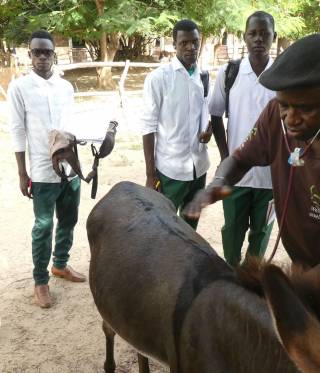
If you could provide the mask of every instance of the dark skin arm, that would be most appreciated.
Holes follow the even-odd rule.
[[[241,168],[237,160],[234,157],[230,156],[224,159],[217,170],[213,180],[206,188],[198,192],[193,200],[186,207],[183,213],[190,218],[199,219],[202,209],[210,204],[214,203],[217,201],[221,200],[230,195],[232,191],[231,187],[241,180],[242,178],[248,170]]]
[[[20,184],[20,189],[23,195],[32,198],[31,189],[29,186],[30,184],[30,178],[26,170],[25,152],[16,152],[15,154],[18,167],[19,180]]]
[[[219,150],[220,156],[222,161],[229,156],[229,153],[227,143],[225,130],[222,117],[215,116],[211,116],[212,131],[217,145]]]
[[[155,134],[153,133],[149,133],[151,134],[144,135],[143,138],[143,145],[144,153],[146,168],[146,187],[148,187],[155,190],[159,190],[159,186],[157,189],[157,184],[159,180],[157,177],[156,172],[154,156]]]

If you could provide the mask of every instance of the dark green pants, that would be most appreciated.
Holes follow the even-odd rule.
[[[189,219],[181,214],[186,205],[191,201],[197,192],[205,187],[206,179],[206,173],[200,177],[190,181],[181,181],[172,179],[164,175],[157,170],[157,175],[160,181],[161,187],[161,193],[165,195],[169,199],[172,201],[177,211],[179,211],[179,215],[193,228],[196,230],[198,223],[198,219]]]
[[[53,254],[53,263],[58,268],[64,268],[69,258],[69,254],[73,241],[73,231],[78,219],[78,208],[80,200],[80,180],[78,177],[71,180],[70,182],[66,181],[59,183],[41,183],[35,182],[32,184],[33,204],[35,218],[35,222],[32,231],[32,253],[34,266],[33,275],[36,285],[47,284],[49,280],[49,274],[47,268],[50,260],[52,249],[52,243],[53,221],[54,211],[56,211],[57,222],[55,234],[55,246]]]
[[[250,228],[248,236],[249,245],[248,246],[247,255],[262,257],[265,253],[273,225],[273,223],[266,225],[266,218],[269,201],[273,198],[272,190],[266,189],[260,189],[245,187],[234,187],[231,195],[223,201],[225,224],[222,230],[222,238],[224,254],[226,261],[233,266],[237,265],[241,260],[241,251],[247,230]]]

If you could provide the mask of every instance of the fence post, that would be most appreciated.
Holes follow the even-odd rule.
[[[123,107],[124,89],[125,80],[129,69],[130,64],[130,60],[126,60],[125,62],[125,66],[119,81],[119,88],[120,102],[120,106]]]

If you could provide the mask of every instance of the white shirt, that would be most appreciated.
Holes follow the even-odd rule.
[[[229,115],[227,128],[228,148],[230,154],[242,144],[255,124],[260,114],[269,101],[275,96],[275,92],[267,89],[260,84],[256,75],[252,69],[248,56],[241,61],[239,72],[235,81],[230,91],[229,102]],[[222,117],[225,111],[225,78],[226,64],[219,69],[213,93],[209,101],[209,110],[211,115]],[[272,189],[270,167],[254,167],[244,176],[237,186]],[[270,67],[273,61],[270,57],[266,69]]]
[[[67,125],[70,120],[70,112],[73,105],[74,91],[72,85],[57,74],[53,74],[48,80],[44,79],[32,71],[31,73],[11,82],[8,91],[8,96],[11,112],[11,128],[14,152],[22,152],[26,151],[26,141],[28,144],[28,149],[30,168],[30,176],[32,181],[37,182],[58,183],[62,179],[54,172],[49,152],[49,133],[52,129],[63,130],[67,130]]]
[[[144,110],[141,118],[143,135],[155,133],[156,142],[155,147],[155,166],[162,173],[168,177],[176,180],[187,181],[194,179],[193,169],[195,168],[197,178],[205,174],[210,166],[206,144],[199,143],[199,133],[205,130],[208,124],[208,116],[207,101],[204,97],[204,89],[201,81],[199,68],[195,69],[194,73],[190,76],[179,60],[175,57],[172,62],[160,67],[148,74],[144,86]]]

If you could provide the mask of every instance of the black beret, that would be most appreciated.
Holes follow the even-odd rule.
[[[314,34],[298,40],[290,46],[282,53],[277,57],[271,67],[261,74],[258,81],[265,87],[274,91],[279,91],[302,87],[320,85],[320,34]]]

